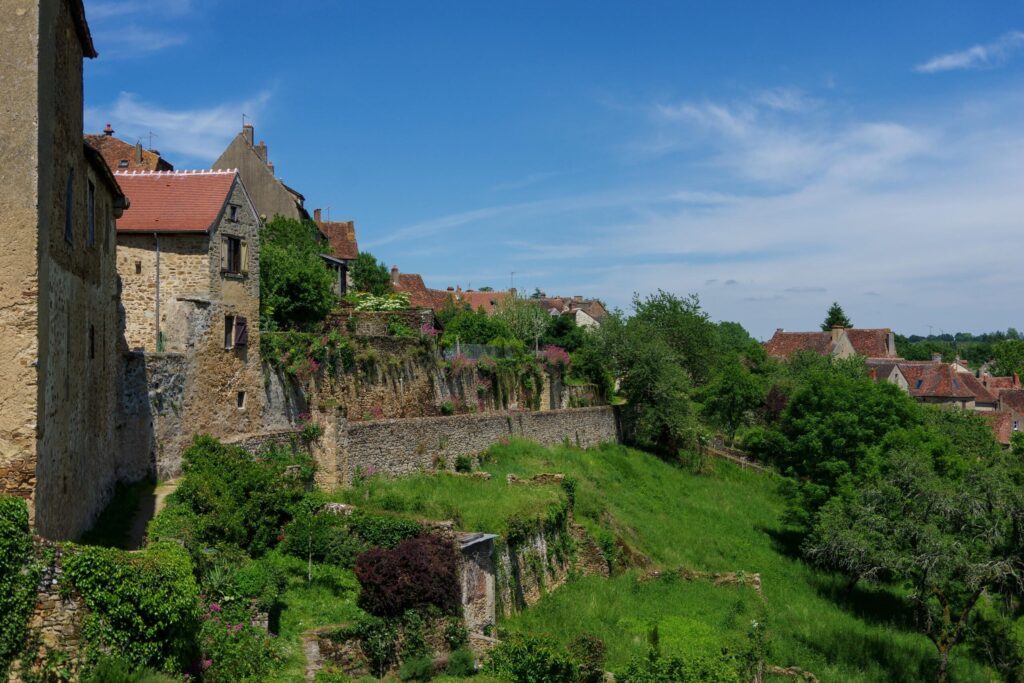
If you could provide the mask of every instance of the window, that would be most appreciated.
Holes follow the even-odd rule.
[[[1019,431],[1019,420],[1014,420],[1013,423],[1013,431]]]
[[[246,347],[248,344],[248,337],[247,320],[244,316],[225,315],[224,346],[227,351],[237,347]]]
[[[237,392],[236,404],[238,409],[245,409],[246,394],[245,390]]]
[[[238,218],[237,217],[238,207],[234,205],[229,205],[229,220],[233,222],[237,222]]]
[[[222,268],[224,272],[231,274],[240,274],[245,272],[245,259],[246,255],[244,247],[244,242],[240,238],[232,236],[226,236],[223,241],[222,246]]]
[[[121,168],[127,168],[129,165],[129,161],[126,159],[120,159],[118,163],[118,167]]]
[[[95,184],[90,180],[87,187],[87,209],[88,213],[87,232],[87,244],[91,246],[95,244],[96,239],[95,218]]]
[[[72,227],[73,223],[73,177],[73,168],[68,171],[65,194],[65,215],[64,238],[69,243],[73,243],[73,231]]]
[[[136,260],[135,263],[135,273],[136,275],[140,275],[142,271],[142,265],[141,260]]]
[[[90,323],[89,330],[88,344],[89,346],[89,356],[90,360],[95,359],[95,327]]]

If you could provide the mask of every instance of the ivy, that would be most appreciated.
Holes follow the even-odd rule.
[[[355,353],[349,340],[336,329],[326,333],[290,332],[264,332],[260,338],[260,347],[261,357],[273,367],[292,377],[307,381],[323,367],[334,375],[355,367]]]
[[[0,680],[5,680],[11,663],[23,649],[27,632],[27,622],[36,598],[36,585],[39,573],[32,560],[32,541],[29,529],[29,518],[25,501],[19,498],[0,496]]]
[[[198,586],[193,575],[193,566],[185,550],[173,542],[157,542],[138,554],[115,549],[90,546],[69,546],[63,565],[65,577],[79,593],[90,611],[83,624],[83,635],[91,655],[95,656],[113,650],[133,665],[154,667],[167,671],[180,671],[189,663],[194,653],[195,637],[199,623]]]

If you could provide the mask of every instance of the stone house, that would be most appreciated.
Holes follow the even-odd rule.
[[[262,221],[267,221],[278,215],[288,218],[303,220],[310,218],[304,207],[305,199],[302,194],[287,185],[276,176],[274,165],[268,158],[267,144],[263,140],[254,145],[254,129],[252,124],[244,124],[242,130],[232,141],[211,167],[215,170],[237,170],[256,208],[257,215]]]
[[[85,140],[102,155],[109,168],[115,171],[173,171],[173,165],[163,158],[157,150],[143,148],[141,141],[137,141],[134,145],[128,142],[114,137],[114,129],[108,123],[102,134],[85,134]]]
[[[328,267],[336,274],[336,294],[343,297],[353,286],[351,267],[359,253],[355,230],[354,221],[322,221],[321,209],[317,208],[314,212],[314,221],[321,234],[327,242],[330,248],[330,253],[326,253],[322,256]]]
[[[88,528],[107,500],[119,475],[114,422],[121,333],[118,316],[114,223],[128,202],[100,154],[83,142],[83,58],[97,57],[81,0],[0,0],[6,30],[0,36],[0,165],[4,170],[4,182],[0,184],[0,217],[6,242],[0,255],[0,399],[0,492],[28,498],[38,534],[57,539],[75,538]]]
[[[121,278],[127,344],[145,368],[147,390],[158,407],[155,416],[133,415],[145,427],[145,418],[151,417],[153,459],[158,476],[175,476],[179,466],[177,458],[194,433],[207,433],[221,438],[260,430],[263,398],[263,381],[259,351],[259,232],[262,225],[238,171],[180,171],[176,172],[136,172],[115,174],[134,202],[117,223],[117,269]],[[171,401],[173,410],[159,410],[160,403]]]
[[[799,351],[809,351],[823,356],[830,355],[839,358],[847,358],[857,354],[869,358],[897,358],[894,335],[890,328],[845,328],[836,326],[829,331],[816,332],[787,332],[779,328],[770,340],[764,344],[768,355],[777,358],[786,358]]]

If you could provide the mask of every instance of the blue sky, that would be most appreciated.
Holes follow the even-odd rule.
[[[86,129],[96,133],[109,121],[121,138],[149,140],[180,169],[208,167],[249,115],[281,177],[334,219],[355,219],[361,246],[404,272],[421,272],[430,286],[507,287],[512,276],[518,289],[596,296],[626,308],[634,292],[698,293],[713,318],[739,321],[757,336],[818,325],[830,301],[839,300],[857,326],[889,326],[906,333],[1021,327],[1024,205],[1024,2],[911,2],[480,2],[144,0],[85,0],[99,58],[86,65]]]

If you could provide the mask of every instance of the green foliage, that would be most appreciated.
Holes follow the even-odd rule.
[[[430,657],[425,655],[404,660],[399,670],[398,675],[399,679],[405,681],[429,681],[433,676],[433,664]]]
[[[408,338],[417,337],[420,333],[408,325],[402,320],[396,317],[392,317],[388,319],[387,330],[388,335],[397,337]]]
[[[25,641],[28,618],[35,603],[37,571],[32,565],[32,540],[29,528],[29,517],[25,501],[19,498],[0,496],[0,679],[5,678],[10,664],[21,650]]]
[[[568,646],[569,653],[578,662],[578,683],[601,683],[604,679],[604,662],[606,647],[602,640],[591,634],[581,633],[571,640]]]
[[[515,634],[503,641],[491,651],[485,667],[487,671],[515,683],[576,683],[579,675],[578,664],[570,654],[549,639],[531,635]]]
[[[545,333],[551,322],[551,316],[533,301],[509,294],[498,303],[494,317],[505,324],[512,336],[530,347],[538,348],[540,339]]]
[[[540,341],[541,346],[553,345],[562,348],[571,353],[575,352],[583,347],[586,341],[586,331],[577,325],[573,317],[565,315],[548,315],[549,320]],[[538,305],[532,304],[539,309]]]
[[[473,463],[472,458],[467,455],[460,455],[456,457],[454,468],[456,472],[467,473],[472,472]]]
[[[751,372],[739,362],[727,362],[718,369],[709,384],[705,386],[701,392],[704,416],[713,424],[725,430],[729,436],[734,436],[740,427],[751,422],[754,416],[754,411],[763,404],[767,388],[763,379]]]
[[[135,666],[123,658],[116,656],[102,656],[84,671],[80,675],[80,683],[174,683],[176,679],[149,668]]]
[[[455,407],[453,401],[447,400],[441,403],[440,410],[441,414],[445,416],[449,416],[455,414]]]
[[[993,344],[992,353],[995,363],[992,369],[993,374],[1000,375],[1024,374],[1024,340],[1007,340]]]
[[[195,515],[187,530],[194,555],[198,555],[199,547],[223,544],[240,548],[256,558],[274,546],[281,528],[290,520],[292,508],[302,499],[313,472],[312,461],[308,455],[283,448],[273,448],[257,457],[239,447],[226,445],[209,436],[197,436],[192,445],[183,455],[183,478],[175,494],[174,503],[162,515],[180,505]]]
[[[354,292],[347,297],[354,305],[354,311],[396,311],[405,310],[410,307],[410,297],[409,293],[388,291],[378,294],[367,292]]]
[[[443,333],[441,337],[441,345],[447,348],[454,347],[457,339],[461,344],[486,344],[497,338],[505,338],[514,336],[505,320],[496,316],[491,316],[481,309],[474,311],[464,309],[456,311],[445,319],[445,316],[439,316],[439,321],[443,326]]]
[[[829,308],[825,319],[821,325],[822,331],[828,331],[835,327],[850,328],[854,326],[844,312],[842,308],[836,301]]]
[[[379,261],[369,252],[360,252],[356,260],[351,267],[354,289],[360,292],[365,292],[379,296],[390,293],[392,289],[389,270],[383,262]]]
[[[277,216],[263,226],[260,237],[260,293],[261,327],[266,330],[279,329],[309,330],[322,321],[335,303],[336,276],[328,268],[320,255],[328,248],[314,223]]]
[[[465,647],[461,647],[452,651],[449,657],[446,672],[448,676],[459,678],[469,677],[476,673],[475,658],[472,651]]]
[[[723,657],[706,656],[687,659],[676,656],[659,654],[656,650],[652,650],[648,655],[635,657],[626,668],[616,679],[628,683],[738,683],[742,680],[735,668],[735,664]]]
[[[203,678],[228,683],[250,681],[264,681],[280,662],[281,655],[273,637],[261,629],[243,621],[233,622],[222,618],[220,610],[209,610],[199,633],[202,655]]]
[[[614,379],[610,359],[594,335],[588,335],[584,343],[571,354],[570,379],[579,382],[593,385],[596,389],[598,399],[604,401],[610,400],[614,392]]]
[[[398,656],[397,650],[398,630],[394,622],[369,615],[362,615],[353,626],[339,631],[329,636],[338,640],[343,641],[355,638],[359,640],[362,651],[366,657],[372,674],[380,679],[395,662]]]
[[[115,651],[134,666],[148,666],[168,671],[181,671],[188,663],[193,653],[195,633],[198,626],[198,587],[193,575],[193,566],[186,552],[179,545],[164,542],[152,544],[140,553],[90,546],[72,548],[64,555],[64,576],[81,595],[90,612],[83,625],[83,635],[93,653]]]
[[[290,376],[303,380],[308,380],[322,368],[334,376],[354,366],[354,352],[350,341],[335,329],[325,333],[279,332],[265,332],[261,334],[260,341],[261,358]]]

